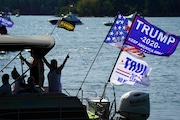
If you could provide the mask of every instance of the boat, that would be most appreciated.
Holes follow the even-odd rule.
[[[15,15],[16,17],[20,17],[20,13],[18,11]]]
[[[86,107],[80,101],[80,99],[74,96],[68,96],[62,93],[51,93],[44,92],[40,93],[24,93],[14,94],[10,96],[1,96],[0,101],[0,119],[7,120],[23,120],[33,120],[44,119],[48,120],[63,119],[71,120],[75,119],[84,120],[88,120],[88,116],[86,111]],[[40,58],[46,55],[53,47],[55,43],[54,39],[50,35],[34,36],[17,36],[5,35],[1,35],[0,38],[0,48],[5,51],[21,51],[26,49],[30,50],[34,50],[35,52]],[[14,57],[17,57],[20,53],[19,54]],[[8,62],[7,65],[9,64]]]
[[[54,25],[63,18],[67,21],[75,24],[75,25],[79,25],[83,24],[81,20],[79,19],[77,14],[74,14],[70,12],[68,14],[64,15],[61,16],[63,17],[56,17],[48,19],[49,22],[53,25]]]
[[[114,20],[111,20],[107,22],[103,22],[104,25],[107,26],[112,26],[112,25],[114,22]]]
[[[106,26],[112,26],[112,25],[114,22],[114,20],[109,20],[111,21],[104,22],[102,23]],[[134,16],[136,13],[136,12],[127,16],[124,17],[128,18],[128,20],[132,21],[134,17]]]
[[[91,97],[91,96],[87,98],[83,97],[84,92],[80,95],[72,96],[68,94],[64,93],[50,93],[46,90],[48,90],[48,85],[42,88],[37,86],[38,89],[42,91],[41,93],[20,93],[7,96],[0,96],[0,119],[7,120],[13,119],[18,120],[78,120],[145,120],[149,117],[150,111],[149,94],[147,93],[135,91],[130,91],[122,95],[120,99],[118,109],[116,107],[116,98],[114,89],[114,85],[112,94],[114,95],[114,99],[111,103],[106,95],[106,89],[110,82],[106,82],[104,88],[103,95],[98,95]],[[22,51],[27,49],[29,50],[33,50],[36,55],[41,59],[43,57],[52,50],[55,44],[55,41],[53,37],[49,35],[31,36],[22,36],[2,35],[0,38],[0,48],[5,51],[19,51],[17,55],[15,55],[13,59],[6,64],[0,71],[5,70],[16,57],[17,60]],[[23,72],[21,76],[25,74],[29,69]],[[19,66],[23,63],[20,61]],[[82,93],[84,90],[79,89]]]

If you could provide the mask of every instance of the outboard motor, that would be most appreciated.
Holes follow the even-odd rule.
[[[145,120],[149,117],[150,111],[150,105],[149,98],[149,94],[147,93],[131,91],[129,92],[128,92],[122,95],[120,99],[118,110],[117,112],[121,114],[120,115],[124,117],[128,120]]]

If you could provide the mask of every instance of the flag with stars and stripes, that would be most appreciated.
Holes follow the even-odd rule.
[[[120,14],[118,14],[111,28],[104,41],[106,43],[119,48],[123,48],[122,47],[124,43],[124,41],[128,33],[128,31],[130,27],[131,23],[127,18]]]

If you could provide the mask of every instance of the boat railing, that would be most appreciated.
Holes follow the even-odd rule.
[[[91,96],[96,97],[98,96],[96,91],[88,90],[82,90],[81,88],[80,93],[81,94],[75,95],[77,94],[76,91],[80,90],[78,89],[64,88],[63,90],[67,95],[72,96],[76,96],[80,99],[83,104],[85,99],[86,100],[88,99],[86,98],[93,97]]]

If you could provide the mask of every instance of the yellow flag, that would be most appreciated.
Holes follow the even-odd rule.
[[[74,31],[75,26],[76,25],[72,23],[68,21],[67,21],[64,19],[63,19],[59,22],[58,27],[63,28],[70,31]]]

